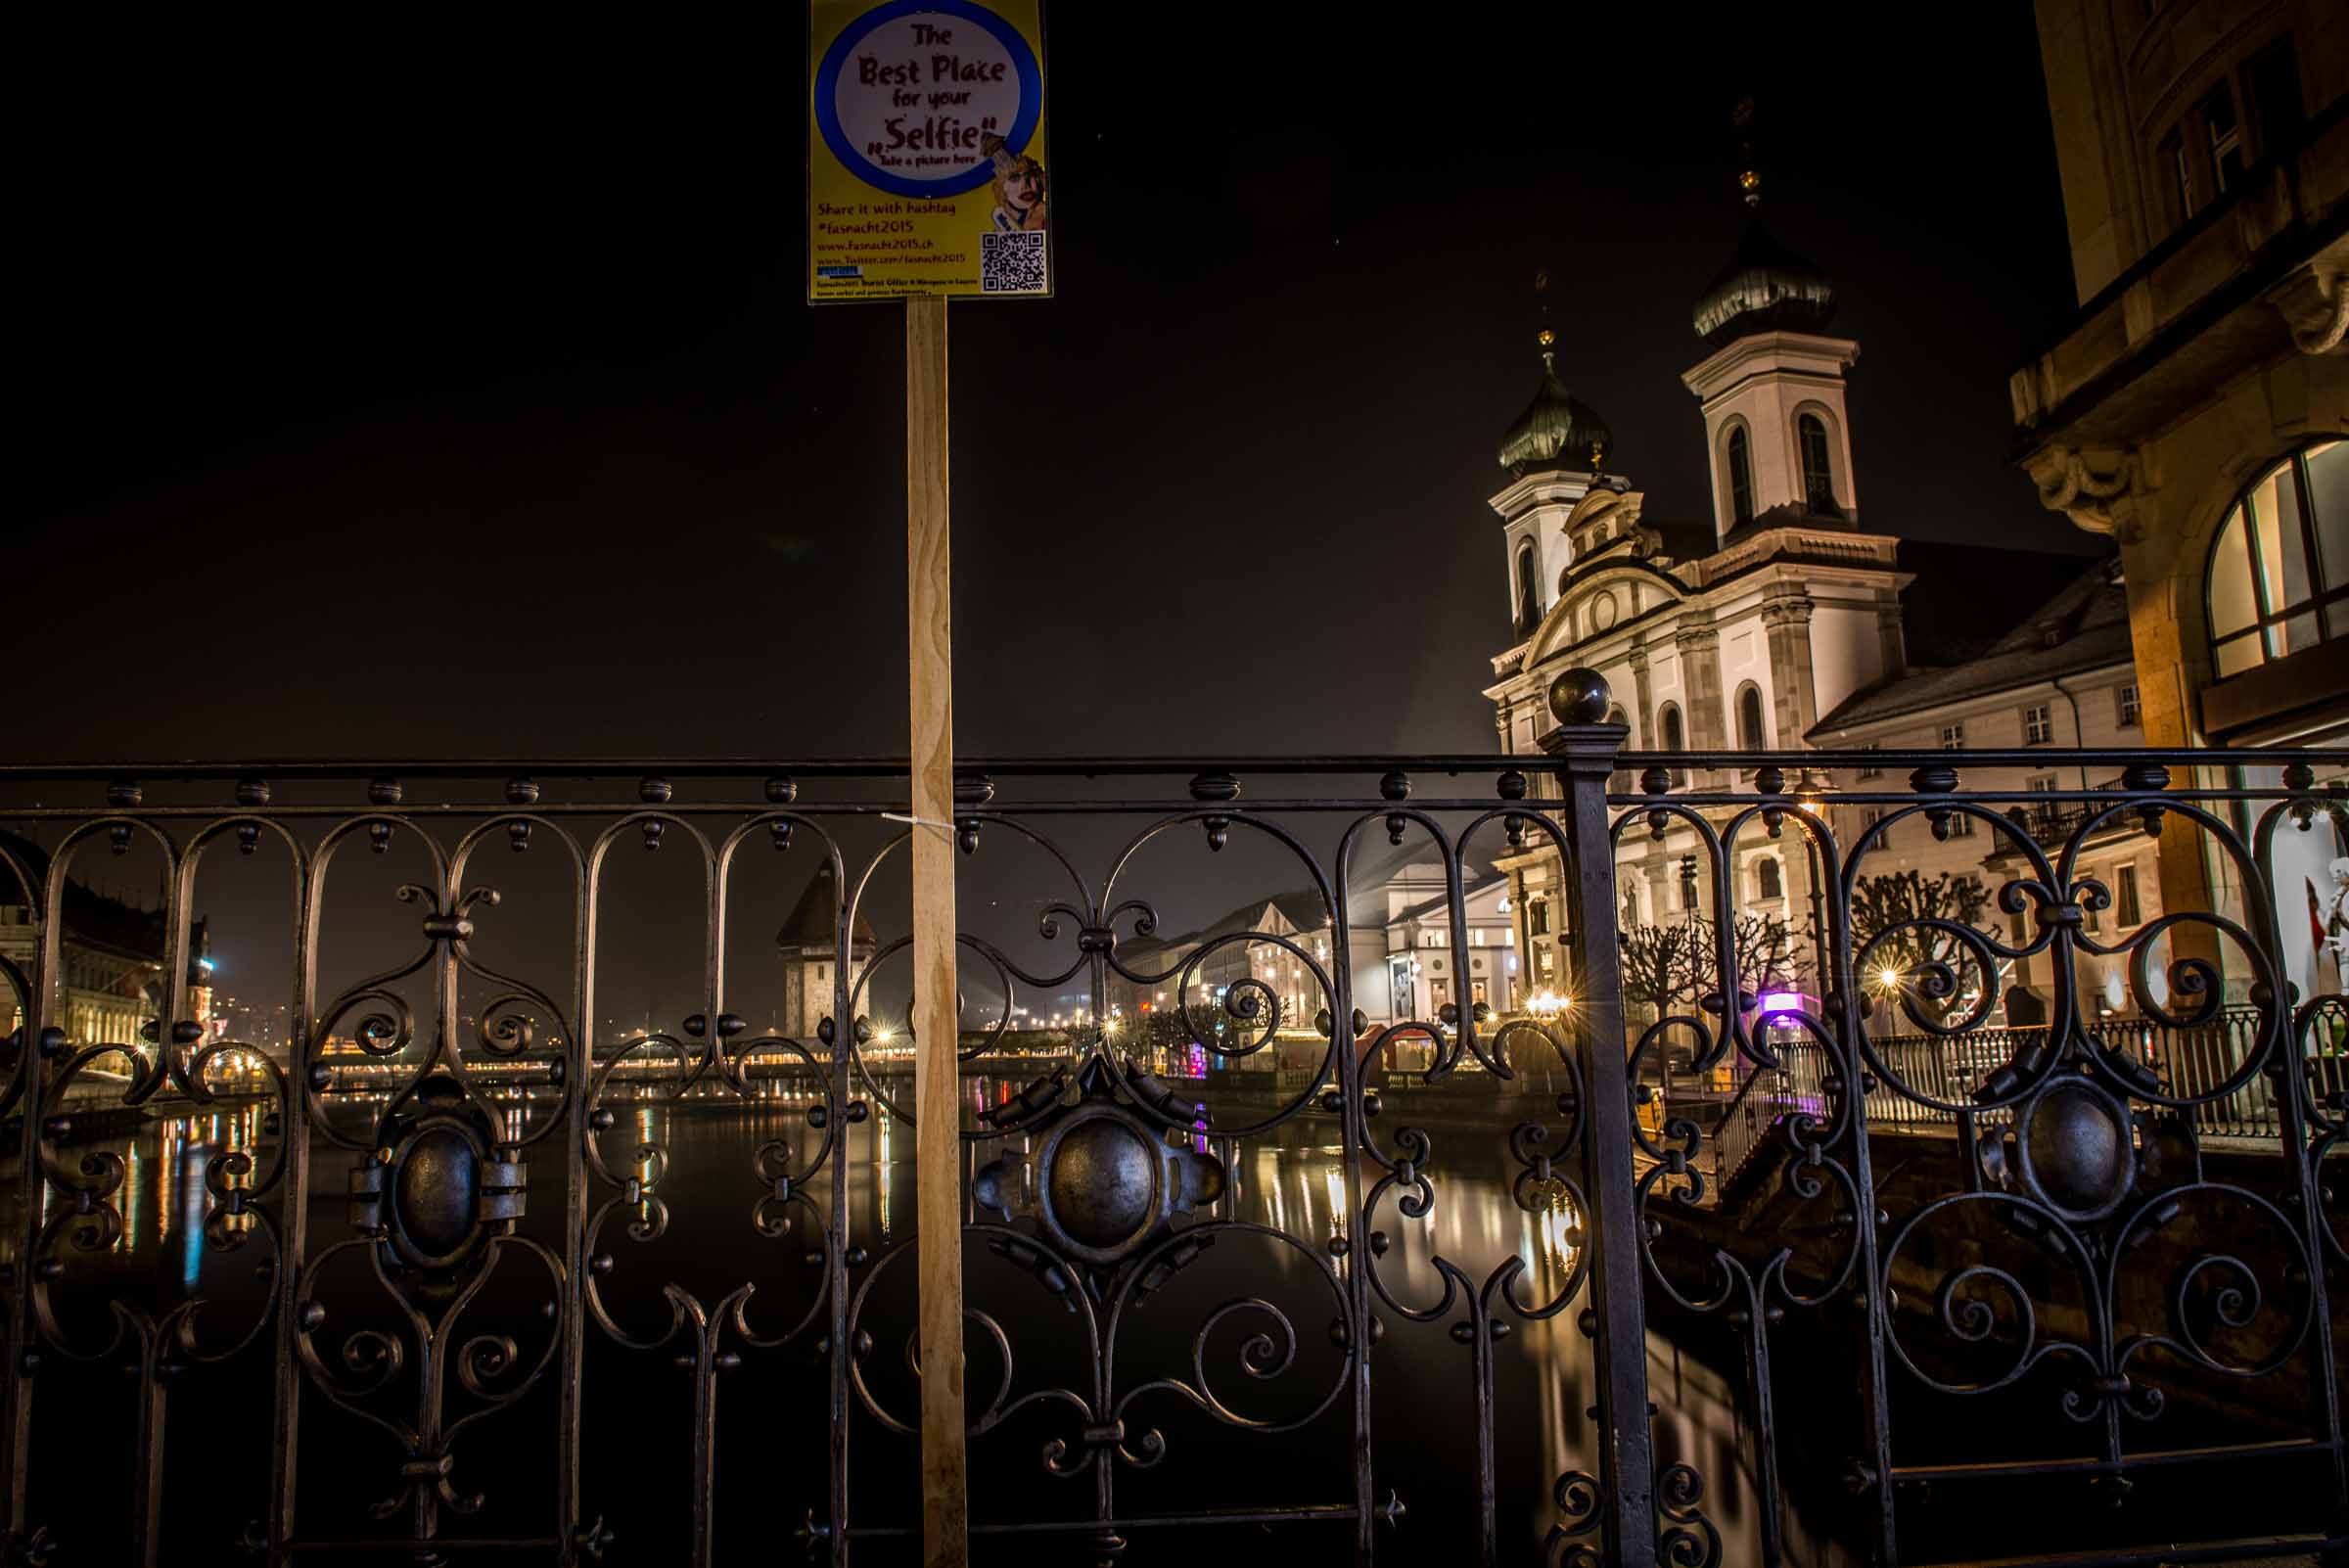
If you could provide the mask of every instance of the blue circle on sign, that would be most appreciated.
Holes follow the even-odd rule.
[[[838,76],[854,47],[879,26],[910,15],[942,14],[979,24],[1003,45],[1018,75],[1019,107],[1011,127],[1002,134],[1007,151],[1024,152],[1041,115],[1041,69],[1024,38],[1002,18],[969,0],[896,0],[871,12],[843,32],[828,49],[817,70],[813,107],[817,124],[828,148],[846,168],[865,182],[893,194],[915,198],[947,197],[976,189],[992,179],[992,166],[986,161],[943,180],[917,180],[874,166],[852,141],[839,121],[837,107]]]

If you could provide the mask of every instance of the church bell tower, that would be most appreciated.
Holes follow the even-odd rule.
[[[1696,302],[1691,322],[1709,351],[1682,381],[1700,400],[1710,461],[1717,539],[1758,521],[1856,522],[1857,505],[1846,404],[1845,375],[1859,357],[1857,342],[1824,334],[1836,306],[1833,287],[1820,269],[1780,244],[1754,214],[1732,257]],[[1760,179],[1749,142],[1743,145],[1738,183],[1750,213],[1759,206]],[[1751,100],[1739,105],[1735,121],[1742,132],[1751,127]]]

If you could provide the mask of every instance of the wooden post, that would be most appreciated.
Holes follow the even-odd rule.
[[[907,447],[909,668],[912,845],[916,1163],[923,1559],[928,1568],[959,1568],[968,1561],[964,1389],[954,835],[948,827],[953,812],[946,300],[911,297],[905,300]]]

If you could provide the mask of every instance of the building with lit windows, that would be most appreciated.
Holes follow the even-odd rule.
[[[2142,705],[2129,636],[2126,591],[2117,559],[2088,564],[2072,581],[1976,658],[1937,669],[1918,669],[1854,695],[1816,725],[1808,738],[1823,749],[1909,751],[2128,748],[2142,745]],[[2031,873],[2009,839],[1969,815],[1954,814],[1939,835],[1924,818],[1911,817],[1883,828],[1873,840],[1863,869],[1915,870],[1927,878],[1975,876],[1987,890]],[[2113,897],[2110,908],[2087,908],[2088,933],[2110,945],[2160,917],[2159,849],[2133,814],[2096,826],[2082,845],[2076,874],[2097,880]],[[1969,789],[2045,795],[2055,790],[2088,791],[2119,783],[2119,768],[2050,762],[2045,768],[1967,767],[1962,778]],[[1997,808],[2052,856],[2087,819],[2080,804],[2002,804]],[[2133,1012],[2124,955],[2083,954],[2079,979],[2093,1011]],[[1855,847],[1883,814],[1882,809],[1833,806],[1833,792],[1820,793],[1840,845]],[[2028,991],[2043,1006],[2053,998],[2048,956],[2041,953],[2004,976],[2004,992]],[[1906,775],[1862,768],[1829,782],[1854,790],[1901,789]],[[1993,909],[1983,912],[2018,947],[2033,936],[2027,916]],[[2168,998],[2164,967],[2153,965],[2149,981],[2159,1001]]]
[[[2076,526],[2116,539],[2124,566],[2145,744],[2154,746],[2335,745],[2349,718],[2349,10],[2330,0],[2041,0],[2037,14],[2080,311],[2058,342],[2010,379],[2019,459],[2049,507]],[[2165,901],[2175,907],[2231,907],[2238,897],[2208,837],[2173,823],[2161,864]],[[2308,863],[2279,868],[2279,892],[2307,881],[2313,898],[2331,895],[2330,862],[2349,851],[2329,834],[2290,834],[2282,852]],[[2297,984],[2317,981],[2314,949],[2294,954]],[[2284,921],[2287,942],[2308,946],[2305,922]]]
[[[1609,681],[1632,749],[1712,752],[1802,749],[1824,714],[1907,671],[1898,538],[1864,526],[1855,479],[1844,377],[1860,355],[1857,342],[1830,335],[1835,290],[1823,271],[1782,246],[1757,217],[1691,315],[1702,354],[1681,380],[1698,401],[1713,515],[1695,523],[1649,518],[1641,490],[1607,467],[1615,444],[1603,418],[1560,383],[1551,333],[1540,334],[1543,370],[1533,400],[1503,438],[1497,456],[1510,479],[1489,501],[1502,528],[1515,643],[1493,659],[1495,682],[1487,688],[1504,753],[1539,753],[1551,682],[1569,668],[1593,668]],[[1617,862],[1623,925],[1664,924],[1710,911],[1710,894],[1681,873],[1698,845],[1684,827],[1659,838],[1629,836]],[[1562,987],[1569,972],[1557,854],[1538,846],[1503,860],[1534,990]],[[1732,868],[1739,909],[1802,930],[1814,878],[1794,840],[1749,834],[1734,848]],[[1706,789],[1749,785],[1750,769],[1699,769],[1674,780]],[[1537,774],[1537,793],[1556,788]]]
[[[165,913],[160,908],[145,908],[104,893],[69,876],[62,884],[63,932],[57,1020],[74,1047],[100,1043],[140,1044],[164,1002],[164,965],[168,947]],[[0,860],[0,956],[29,977],[36,967],[42,936],[31,898]],[[209,1022],[212,967],[207,922],[197,917],[190,928],[188,1005],[193,1022]],[[52,860],[47,851],[20,836],[0,833],[0,849],[38,884],[46,884]],[[24,1015],[13,987],[0,985],[0,1033],[12,1034],[23,1025]]]
[[[1448,1009],[1483,1005],[1496,1015],[1521,1010],[1529,993],[1509,899],[1509,880],[1471,850],[1461,865],[1465,945],[1451,928],[1445,871],[1424,845],[1406,842],[1362,854],[1350,879],[1349,913],[1353,950],[1346,959],[1354,1004],[1373,1031],[1397,1022],[1445,1023]],[[1248,903],[1195,932],[1120,942],[1117,958],[1128,971],[1166,978],[1142,983],[1112,970],[1108,1003],[1124,1028],[1165,1014],[1181,1000],[1183,970],[1196,957],[1189,992],[1193,1021],[1211,1030],[1218,1021],[1249,1038],[1262,1031],[1251,1018],[1229,1013],[1226,1001],[1256,996],[1260,1019],[1267,1001],[1278,1008],[1276,1042],[1267,1061],[1296,1066],[1319,1061],[1326,1044],[1317,1016],[1330,1005],[1308,963],[1333,969],[1333,932],[1319,892],[1305,890]],[[1424,1041],[1396,1054],[1395,1066],[1423,1065]]]

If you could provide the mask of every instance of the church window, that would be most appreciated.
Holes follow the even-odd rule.
[[[1806,507],[1816,513],[1832,513],[1835,508],[1829,446],[1825,423],[1817,414],[1804,414],[1797,423]]]
[[[2117,878],[2116,912],[2118,923],[2124,927],[2135,926],[2142,921],[2142,909],[2137,867],[2134,862],[2120,866]]]
[[[1528,931],[1531,936],[1546,935],[1549,930],[1548,905],[1545,896],[1529,899],[1526,906]]]
[[[1750,522],[1753,516],[1753,492],[1749,441],[1745,428],[1741,425],[1731,427],[1727,439],[1727,461],[1731,523],[1735,525]]]
[[[1769,735],[1765,726],[1761,697],[1757,685],[1748,682],[1741,690],[1738,699],[1738,738],[1741,749],[1751,751],[1768,749]]]
[[[1538,622],[1540,611],[1535,545],[1528,541],[1520,547],[1517,557],[1517,571],[1519,597],[1518,623],[1521,630],[1530,631]]]
[[[1659,724],[1663,741],[1663,749],[1670,751],[1685,750],[1684,737],[1681,714],[1676,705],[1665,704],[1659,714]]]
[[[2241,494],[2217,530],[2206,577],[2206,602],[2215,672],[2224,679],[2349,631],[2349,442],[2335,440],[2313,444],[2266,471]]]
[[[1758,862],[1758,890],[1760,899],[1774,899],[1782,897],[1782,883],[1778,861],[1773,858],[1765,857]]]

